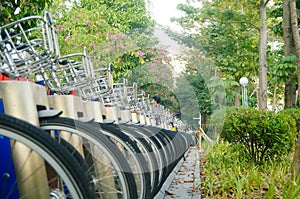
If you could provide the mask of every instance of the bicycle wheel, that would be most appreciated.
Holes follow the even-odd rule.
[[[0,158],[1,162],[0,172],[2,179],[0,182],[0,198],[6,199],[17,198],[52,198],[57,196],[61,197],[76,198],[95,198],[93,187],[90,183],[90,179],[85,174],[82,168],[77,162],[75,158],[62,146],[54,139],[49,136],[45,131],[26,122],[4,114],[0,114],[0,130],[1,154]],[[5,151],[2,148],[6,146]]]
[[[158,156],[158,152],[156,147],[152,140],[145,136],[134,130],[129,128],[125,128],[121,125],[111,124],[112,125],[119,129],[136,143],[146,161],[145,164],[147,164],[149,169],[151,182],[151,194],[153,195],[154,190],[158,183],[159,183],[160,167],[160,161]],[[104,126],[104,124],[100,124],[100,126]]]
[[[136,185],[132,171],[126,159],[114,143],[110,140],[96,128],[89,124],[81,122],[77,120],[66,118],[54,117],[56,118],[44,118],[40,119],[40,127],[54,135],[59,137],[67,141],[73,145],[75,149],[79,151],[87,163],[89,168],[85,173],[88,175],[93,177],[93,181],[97,198],[125,198],[129,199],[133,198],[137,198],[137,192]]]
[[[166,144],[157,138],[157,137],[153,136],[153,132],[147,132],[142,126],[123,124],[125,125],[119,125],[122,130],[122,131],[130,133],[134,139],[143,140],[147,142],[152,149],[153,153],[154,156],[157,163],[155,170],[157,171],[158,175],[155,183],[153,184],[155,185],[152,190],[152,195],[154,192],[154,194],[158,191],[158,187],[162,182],[163,176],[165,175],[166,171],[167,159],[170,155],[166,152],[165,145]]]
[[[133,141],[130,137],[125,134],[118,128],[113,124],[105,124],[93,123],[96,127],[100,128],[99,130],[103,133],[117,145],[123,153],[130,165],[134,174],[135,179],[137,187],[138,194],[138,198],[150,198],[151,184],[149,167],[141,151],[137,145],[137,143]]]

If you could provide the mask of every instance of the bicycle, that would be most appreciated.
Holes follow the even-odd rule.
[[[88,119],[88,124],[77,120],[85,115],[85,111],[81,110],[74,115],[67,115],[73,119],[59,116],[59,111],[53,111],[45,110],[52,106],[45,103],[44,107],[39,106],[39,121],[36,123],[70,152],[85,170],[85,174],[92,179],[88,184],[93,186],[96,197],[131,198],[144,198],[153,197],[157,192],[186,149],[190,139],[180,134],[171,135],[169,131],[158,128],[151,128],[144,125],[151,124],[149,118],[153,117],[149,104],[142,99],[137,99],[137,95],[127,97],[126,82],[114,84],[111,78],[111,66],[107,69],[93,69],[92,63],[85,48],[83,53],[77,53],[70,55],[60,56],[58,44],[51,18],[46,13],[46,36],[37,41],[47,41],[42,53],[35,53],[38,49],[34,41],[25,40],[25,45],[18,38],[14,37],[15,33],[6,33],[0,42],[3,47],[0,56],[4,58],[0,65],[0,72],[7,74],[11,78],[23,77],[32,79],[41,75],[46,86],[51,92],[61,94],[48,97],[48,102],[57,98],[70,98],[78,100],[86,100],[105,105],[104,101],[109,100],[108,104],[118,112],[121,108],[125,113],[130,114],[129,106],[140,109],[140,126],[134,126],[127,124],[119,124],[131,122],[133,119],[126,118],[121,122],[120,115],[116,114],[115,122],[102,119],[107,123],[92,122]],[[167,110],[163,109],[161,113],[166,121],[170,119]],[[70,93],[74,90],[78,91],[79,96],[61,96]],[[17,41],[21,46],[34,46],[36,49],[15,47]],[[27,55],[24,57],[20,56],[13,60],[14,54]],[[128,104],[133,96],[136,104]],[[15,31],[20,35],[25,31]],[[174,154],[175,149],[178,150],[178,154]],[[39,92],[43,97],[46,93]],[[14,50],[8,50],[12,45]],[[8,24],[4,29],[8,29]],[[35,106],[31,111],[35,111]]]
[[[24,121],[8,115],[0,114],[0,133],[1,149],[5,147],[11,149],[10,153],[6,153],[2,149],[1,162],[1,173],[3,173],[1,183],[0,198],[44,198],[48,197],[55,198],[61,198],[62,196],[70,198],[95,198],[93,187],[89,184],[90,179],[85,175],[82,167],[78,164],[76,159],[60,144],[41,129]],[[40,176],[38,181],[32,181],[31,178],[35,178],[36,175]],[[18,154],[20,149],[25,149],[22,154]],[[19,170],[13,167],[16,163],[18,166]],[[30,160],[34,158],[34,163]],[[33,165],[34,170],[31,170]],[[24,171],[26,168],[26,174]]]
[[[98,129],[94,129],[81,122],[76,120],[76,117],[69,115],[67,117],[73,117],[73,120],[61,117],[53,118],[40,118],[40,124],[43,129],[50,131],[56,130],[58,136],[62,130],[64,132],[62,138],[75,145],[75,148],[81,152],[82,156],[86,159],[86,151],[84,150],[91,148],[91,146],[85,146],[88,142],[94,149],[96,145],[98,151],[102,153],[102,158],[92,157],[93,161],[90,161],[90,167],[96,167],[93,165],[101,165],[103,170],[110,170],[110,174],[104,177],[107,178],[111,178],[111,181],[117,182],[111,185],[107,180],[102,182],[98,179],[104,178],[96,176],[104,174],[97,174],[97,172],[93,172],[88,175],[94,175],[94,182],[100,182],[101,186],[96,185],[100,193],[104,195],[117,195],[118,198],[121,193],[123,198],[143,198],[146,191],[143,186],[139,186],[138,195],[134,178],[133,171],[134,167],[130,167],[129,163],[125,158],[117,147],[111,143],[109,139],[103,135]],[[87,57],[87,53],[85,50],[84,53],[78,53],[61,57],[59,59],[61,62],[66,63],[66,67],[60,67],[60,70],[56,70],[54,76],[44,78],[46,79],[46,86],[52,91],[63,94],[68,93],[73,90],[81,88],[81,94],[83,89],[86,97],[89,94],[95,95],[94,94],[96,88],[90,87],[93,82],[95,85],[95,80],[88,75],[88,71],[85,67],[88,62]],[[60,107],[55,105],[56,100],[60,102],[70,97],[79,100],[81,99],[75,96],[60,95],[56,96],[50,96],[53,108],[65,110],[65,107]],[[104,183],[108,183],[110,187],[114,187],[116,190],[103,190]],[[139,170],[139,178],[138,182],[143,182],[144,174]],[[68,137],[74,137],[74,134],[79,135],[75,142],[69,139]],[[103,157],[106,161],[106,166],[101,163]],[[80,71],[80,78],[78,75],[77,71]],[[89,154],[93,156],[92,152],[88,151]],[[137,162],[134,166],[140,166]],[[85,128],[81,128],[81,126],[86,126]],[[98,93],[102,90],[98,89]],[[82,109],[80,112],[84,112]],[[68,125],[66,128],[66,122]],[[91,91],[87,89],[92,89]]]
[[[114,166],[119,165],[118,175],[120,176],[121,182],[117,187],[120,185],[123,191],[116,190],[116,194],[124,194],[124,198],[136,198],[135,182],[129,179],[131,174],[129,171],[130,169],[126,167],[126,162],[119,163],[119,158],[121,162],[122,157],[119,155],[115,155],[116,157],[110,155],[108,160],[114,162]],[[47,63],[47,66],[43,66],[37,69],[35,68],[34,64],[30,63],[24,66],[25,70],[17,70],[17,67],[10,67],[8,71],[3,65],[2,63],[1,67],[1,71],[8,75],[12,78],[21,77],[19,76],[25,77],[29,77],[35,73],[46,74],[44,73],[39,73],[45,71],[45,67],[50,68],[53,66],[55,59],[52,59],[51,55]],[[29,18],[25,18],[20,21],[9,24],[4,27],[2,27],[4,31],[9,27],[14,26],[20,22],[21,22],[38,18],[39,20],[43,19],[36,17],[31,17]],[[14,66],[17,61],[25,59],[22,57],[18,57],[18,59],[9,59],[13,61],[10,63],[6,60],[2,61],[7,65],[4,66]],[[12,53],[20,53],[16,47],[14,51],[6,51],[11,53],[1,54],[3,56],[12,58],[14,54]],[[8,43],[8,40],[11,41],[9,45],[4,45],[7,47],[14,46],[13,40],[10,39],[11,35],[7,35],[9,39],[5,40],[2,40],[3,45],[4,44]],[[110,144],[110,150],[116,150],[117,148]],[[94,180],[94,184],[99,184],[100,179]],[[106,144],[107,138],[101,137],[106,141],[102,142]],[[127,186],[130,181],[131,186]],[[31,41],[27,41],[27,43],[32,43]],[[44,36],[41,40],[45,40]],[[101,145],[102,148],[102,149],[106,149]],[[28,33],[20,31],[22,33]],[[35,71],[31,73],[29,71]],[[129,173],[123,172],[123,170]],[[26,57],[25,61],[28,59]],[[26,38],[26,35],[23,37]],[[116,152],[113,153],[117,154]],[[22,52],[23,53],[26,51]]]

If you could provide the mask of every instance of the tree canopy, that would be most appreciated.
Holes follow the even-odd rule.
[[[250,81],[248,86],[250,98],[250,106],[256,106],[257,102],[256,97],[259,69],[258,55],[259,37],[259,3],[256,1],[240,1],[238,5],[235,1],[201,1],[202,6],[196,7],[194,2],[200,3],[200,1],[187,1],[187,4],[179,4],[177,8],[185,13],[183,17],[179,18],[173,18],[173,21],[179,23],[184,29],[184,36],[179,36],[175,37],[194,49],[196,48],[205,53],[208,58],[212,60],[220,73],[226,87],[226,99],[227,105],[235,105],[239,104],[238,97],[240,90],[239,79],[245,75]],[[283,52],[279,50],[282,45],[279,44],[284,40],[278,35],[278,29],[281,19],[277,17],[280,9],[279,4],[273,4],[268,7],[269,18],[267,20],[269,27],[268,32],[269,36],[267,52],[270,71],[279,70],[277,66],[280,61],[280,54]],[[278,78],[278,73],[270,73],[268,76],[269,83],[268,85],[271,90],[274,88],[275,82],[270,80]]]

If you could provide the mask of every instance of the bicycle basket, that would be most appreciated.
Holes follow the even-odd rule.
[[[105,74],[105,69],[100,69],[98,70],[94,70],[98,73],[97,77],[96,75],[92,76],[90,80],[91,80],[89,84],[85,84],[87,85],[81,87],[77,87],[78,94],[84,99],[89,100],[94,99],[98,99],[101,95],[105,94],[110,91],[108,84],[107,76]],[[100,70],[104,73],[101,75],[99,75],[99,72]]]
[[[42,73],[42,75],[48,88],[53,91],[57,93],[67,93],[78,88],[87,86],[90,82],[89,77],[88,77],[85,69],[86,61],[86,56],[82,53],[76,53],[64,56],[59,58],[57,66],[53,66],[46,71],[44,70]]]
[[[102,95],[106,93],[110,90],[108,83],[109,70],[106,68],[94,69],[94,67],[91,59],[88,53],[86,48],[84,48],[84,53],[86,56],[85,69],[87,74],[88,74],[90,81],[90,83],[85,85],[81,87],[77,87],[77,91],[79,95],[80,96],[84,99],[90,100],[93,99],[99,99],[100,95]]]
[[[12,78],[21,77],[29,78],[38,71],[42,68],[46,68],[52,65],[55,60],[55,55],[54,51],[49,49],[54,49],[53,44],[50,40],[49,31],[52,31],[52,27],[40,16],[30,16],[11,23],[5,25],[0,28],[0,72]],[[28,28],[28,24],[35,24],[35,26]]]

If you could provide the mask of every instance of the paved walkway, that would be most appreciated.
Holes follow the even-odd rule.
[[[155,199],[170,199],[174,198],[181,199],[201,199],[201,192],[197,189],[200,184],[200,164],[199,151],[197,147],[191,147],[185,155],[186,159],[185,160],[181,160],[177,166],[170,175],[164,184],[160,192],[156,195]]]

